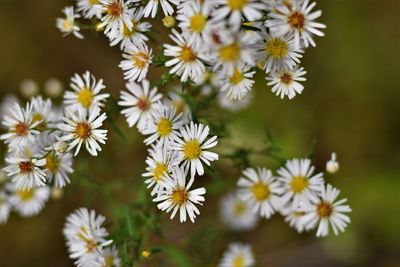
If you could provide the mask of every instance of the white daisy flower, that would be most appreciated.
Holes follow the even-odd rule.
[[[13,95],[4,95],[6,96],[2,97],[0,104],[0,118],[1,122],[3,120],[5,116],[12,116],[10,111],[12,110],[14,105],[17,104],[19,105],[19,101],[17,97]],[[2,125],[1,125],[0,128],[4,126]]]
[[[73,172],[72,165],[72,154],[68,153],[59,154],[55,152],[50,152],[45,156],[46,163],[45,165],[46,169],[47,179],[50,183],[54,181],[54,187],[61,188],[70,183],[69,175]]]
[[[237,231],[244,230],[250,230],[255,228],[257,224],[258,220],[258,214],[253,212],[253,208],[249,202],[242,200],[236,192],[230,193],[223,198],[222,198],[220,206],[220,216],[222,221],[233,230]]]
[[[10,202],[15,210],[23,217],[30,217],[36,215],[44,208],[45,204],[48,200],[50,195],[50,190],[47,186],[43,186],[39,187],[34,186],[29,189],[18,189],[14,188],[12,195],[10,197]]]
[[[125,116],[128,123],[129,127],[133,127],[136,123],[139,130],[147,127],[152,119],[152,113],[156,107],[155,103],[161,100],[162,96],[161,94],[157,93],[157,88],[155,87],[150,90],[150,84],[148,80],[143,80],[141,84],[133,83],[127,83],[126,85],[128,92],[124,91],[121,91],[121,100],[117,103],[120,107],[127,107],[120,112]]]
[[[237,112],[244,109],[250,105],[253,97],[253,95],[251,91],[249,93],[244,96],[241,100],[234,100],[228,97],[224,92],[220,92],[217,97],[218,103],[221,108],[234,112]]]
[[[192,121],[180,129],[180,136],[174,136],[174,138],[170,144],[172,150],[178,151],[178,157],[180,162],[182,162],[182,166],[187,170],[190,169],[190,173],[192,178],[197,174],[201,176],[204,172],[203,162],[209,166],[211,161],[218,160],[219,156],[215,152],[206,151],[209,149],[218,145],[217,136],[214,136],[206,140],[209,134],[210,128],[201,124],[196,124]]]
[[[91,19],[93,17],[97,17],[95,18],[100,19],[102,16],[102,12],[100,2],[99,0],[77,0],[77,11],[82,13],[85,18],[87,19]]]
[[[79,26],[75,23],[75,19],[80,18],[80,15],[74,13],[74,9],[71,5],[70,7],[66,7],[63,9],[63,13],[64,13],[66,17],[64,18],[57,18],[56,23],[57,28],[63,33],[64,33],[64,36],[71,34],[71,33],[76,37],[80,39],[83,39],[83,35],[79,32],[80,30]]]
[[[259,64],[263,65],[263,69],[267,72],[274,71],[282,69],[291,69],[296,65],[300,63],[300,59],[302,56],[303,50],[295,48],[293,40],[294,39],[287,36],[281,36],[274,33],[268,33],[265,31],[261,31],[263,32],[259,33],[261,37],[260,41],[255,44],[254,47],[258,51],[257,56],[257,60]]]
[[[311,201],[314,202],[317,200],[317,196],[320,192],[321,186],[324,182],[322,173],[320,173],[313,175],[314,171],[314,166],[311,165],[311,159],[293,159],[287,161],[285,165],[276,171],[279,175],[278,179],[282,184],[284,191],[281,198],[283,206],[290,201],[293,209],[299,208],[303,209],[308,206],[309,206]]]
[[[265,8],[264,4],[257,0],[205,0],[213,3],[221,5],[215,9],[212,14],[212,20],[219,21],[225,19],[229,14],[229,18],[228,20],[229,24],[239,29],[242,21],[242,17],[244,17],[249,21],[255,21],[261,19],[263,15],[263,12]]]
[[[164,44],[164,55],[168,57],[173,57],[173,59],[168,60],[165,64],[166,67],[172,67],[169,73],[178,75],[183,83],[189,79],[194,81],[196,78],[201,77],[205,70],[205,66],[203,61],[207,61],[208,58],[205,54],[204,48],[197,47],[189,40],[189,36],[185,34],[180,34],[174,28],[170,37],[177,45],[175,46],[167,44]]]
[[[320,10],[313,12],[312,11],[316,4],[314,1],[310,5],[308,0],[303,1],[292,1],[291,5],[285,5],[283,4],[277,5],[269,15],[270,19],[266,22],[266,26],[270,28],[271,31],[279,33],[280,35],[284,35],[288,33],[294,36],[294,43],[295,47],[300,48],[301,46],[308,47],[310,44],[315,47],[316,45],[313,39],[313,35],[324,36],[324,33],[319,30],[326,28],[326,25],[316,22],[315,19],[319,18],[322,12]]]
[[[59,140],[64,141],[69,143],[68,151],[70,151],[76,147],[74,157],[78,154],[83,143],[85,146],[87,151],[93,156],[97,156],[97,151],[101,151],[101,147],[98,143],[104,144],[107,139],[107,130],[99,129],[103,124],[104,121],[107,117],[105,113],[100,114],[100,110],[97,106],[93,109],[91,109],[87,112],[80,109],[75,113],[69,113],[66,118],[63,119],[64,123],[58,123],[58,128],[66,133]]]
[[[40,152],[34,144],[27,144],[26,147],[19,147],[11,150],[6,158],[7,166],[3,169],[16,185],[16,189],[30,189],[35,186],[40,187],[45,185],[46,180],[46,176],[45,172],[41,169],[45,164],[45,159],[41,158]]]
[[[6,223],[8,219],[11,209],[12,209],[9,197],[4,191],[0,189],[0,225]]]
[[[331,226],[335,235],[339,235],[339,232],[344,232],[346,227],[350,222],[350,218],[345,214],[351,212],[351,208],[347,205],[343,204],[348,200],[346,199],[336,200],[340,192],[338,189],[334,188],[329,184],[325,187],[323,184],[321,187],[321,198],[314,202],[313,205],[306,209],[306,214],[302,217],[302,221],[306,226],[308,228],[313,228],[318,225],[317,233],[317,237],[327,236],[329,232],[329,225]]]
[[[174,9],[172,5],[171,4],[175,5],[179,5],[179,0],[149,0],[143,11],[146,18],[150,16],[153,18],[156,16],[158,9],[158,4],[160,4],[164,14],[166,16],[172,15],[174,13]]]
[[[32,117],[31,122],[33,123],[38,122],[40,123],[36,125],[35,130],[42,132],[46,130],[50,130],[50,129],[55,127],[54,123],[55,123],[56,116],[53,112],[52,107],[52,103],[50,99],[44,100],[41,96],[37,96],[39,97],[32,98],[31,102],[32,110]]]
[[[253,253],[251,247],[248,245],[243,244],[239,243],[232,243],[224,253],[224,254],[218,266],[219,267],[251,267],[255,265],[255,261]]]
[[[32,105],[27,104],[25,109],[15,102],[14,105],[9,111],[10,114],[5,116],[2,123],[7,130],[8,128],[8,132],[0,136],[0,140],[5,140],[5,143],[10,144],[10,146],[16,146],[23,145],[29,142],[34,142],[35,136],[39,134],[39,131],[35,130],[35,127],[41,123],[41,121],[32,122]]]
[[[108,247],[104,248],[102,254],[101,258],[97,261],[96,262],[95,267],[120,267],[121,265],[121,260],[118,255],[118,251],[115,245],[111,247]]]
[[[205,200],[203,195],[207,192],[205,188],[199,188],[192,190],[190,190],[195,178],[190,179],[188,183],[186,183],[186,174],[183,169],[179,167],[175,167],[172,171],[170,178],[166,184],[164,191],[160,192],[158,196],[152,201],[157,202],[161,202],[157,206],[160,210],[165,211],[168,213],[172,210],[171,219],[173,219],[179,210],[180,221],[181,223],[186,221],[187,215],[193,224],[196,217],[200,213],[196,205],[201,205]]]
[[[143,141],[147,145],[154,143],[156,141],[158,141],[158,144],[162,146],[169,143],[169,141],[176,138],[178,134],[178,130],[187,122],[182,119],[182,113],[176,113],[175,108],[161,104],[158,104],[152,113],[153,119],[150,124],[141,132],[145,135],[151,135]]]
[[[70,258],[75,259],[75,263],[78,267],[95,266],[94,263],[102,259],[103,255],[103,247],[107,246],[112,243],[112,240],[106,240],[108,233],[102,225],[105,221],[105,217],[101,215],[96,215],[94,210],[89,211],[85,208],[80,208],[68,216],[63,231],[63,233],[67,241],[67,245],[70,253]]]
[[[229,98],[233,100],[240,100],[250,92],[253,86],[254,82],[253,77],[256,71],[250,71],[251,67],[246,66],[238,68],[235,67],[233,73],[230,75],[224,75],[220,78],[219,83],[221,87],[221,91],[226,93]]]
[[[120,62],[119,66],[124,72],[124,79],[128,80],[131,82],[135,81],[140,82],[146,78],[148,71],[149,67],[152,62],[153,55],[152,54],[152,49],[148,47],[145,43],[141,43],[136,46],[132,45],[127,46],[124,54],[122,55],[125,59]]]
[[[307,78],[303,77],[306,73],[303,68],[295,67],[292,69],[280,69],[276,71],[270,71],[266,79],[270,82],[267,83],[268,86],[273,86],[271,90],[274,93],[282,99],[286,96],[290,99],[293,99],[297,94],[301,94],[304,88],[300,81],[305,81]]]
[[[124,25],[124,30],[116,37],[110,39],[110,45],[113,46],[121,42],[120,46],[121,50],[131,47],[136,47],[143,44],[150,39],[144,34],[149,31],[152,26],[149,22],[142,22],[143,13],[143,9],[138,9],[133,13],[132,18],[132,23],[133,25],[131,29]]]
[[[106,34],[108,34],[109,38],[112,39],[116,38],[119,34],[123,32],[125,26],[131,31],[133,26],[132,20],[132,16],[133,10],[128,8],[131,1],[117,0],[99,0],[101,5],[101,12],[105,13],[101,19],[102,23],[97,28],[101,28],[105,27],[104,32]]]
[[[332,153],[331,155],[331,159],[326,163],[326,171],[332,174],[337,172],[339,169],[339,162],[338,164],[336,153]]]
[[[147,184],[147,188],[153,187],[151,194],[152,196],[161,191],[166,185],[167,177],[172,174],[173,168],[179,164],[176,153],[167,149],[167,146],[162,146],[158,145],[153,147],[153,149],[149,150],[149,155],[146,160],[147,168],[146,166],[146,171],[142,176],[147,178],[144,183]]]
[[[249,202],[253,208],[253,212],[258,213],[263,217],[268,219],[276,210],[280,208],[280,198],[279,196],[283,191],[279,183],[273,175],[271,171],[265,168],[260,168],[256,169],[248,168],[243,171],[243,176],[238,180],[237,185],[239,187],[238,192],[239,196],[244,200]]]
[[[192,118],[192,116],[190,108],[185,99],[176,91],[169,91],[166,99],[164,99],[164,103],[167,105],[174,107],[177,113],[182,113],[182,120],[186,121],[190,121]]]
[[[105,87],[101,78],[97,83],[95,77],[87,70],[82,76],[75,74],[71,79],[70,85],[73,91],[66,91],[64,95],[64,102],[67,110],[88,109],[95,107],[103,107],[105,101],[109,96],[109,94],[99,94]]]
[[[289,204],[286,205],[279,210],[280,214],[284,217],[285,222],[286,222],[299,233],[303,233],[306,229],[302,219],[305,214],[305,211],[301,209],[295,209]]]

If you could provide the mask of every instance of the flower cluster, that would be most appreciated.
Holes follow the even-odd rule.
[[[96,155],[101,149],[98,143],[105,144],[107,130],[99,129],[106,118],[105,113],[101,113],[100,109],[109,95],[99,93],[104,87],[102,80],[98,81],[87,71],[82,76],[75,74],[70,85],[73,91],[66,91],[64,95],[64,101],[62,106],[57,106],[49,99],[44,99],[40,96],[32,97],[26,105],[22,106],[16,101],[10,106],[8,112],[4,115],[3,126],[7,132],[0,136],[7,146],[6,164],[1,173],[2,177],[0,184],[0,190],[1,222],[6,222],[10,211],[14,209],[23,216],[30,216],[35,215],[41,211],[50,195],[50,187],[56,195],[59,190],[71,182],[70,176],[73,172],[73,156],[70,150],[75,149],[74,156],[78,154],[83,144],[91,155]]]
[[[120,260],[118,256],[118,252],[115,246],[111,247],[107,247],[112,243],[112,240],[107,240],[108,232],[102,225],[105,221],[105,217],[101,215],[96,215],[94,210],[88,210],[85,208],[78,209],[67,217],[63,232],[66,239],[71,258],[75,260],[76,266],[81,267],[120,267]]]
[[[64,12],[67,17],[58,19],[57,26],[65,34],[72,33],[81,39],[79,18],[89,19],[96,31],[102,31],[108,38],[111,46],[119,45],[124,59],[119,66],[123,71],[125,79],[130,82],[141,82],[146,78],[151,66],[163,65],[169,69],[169,73],[175,75],[184,83],[189,82],[199,86],[210,84],[220,89],[222,97],[236,102],[244,100],[253,87],[256,70],[264,73],[273,93],[283,98],[287,97],[291,99],[302,92],[305,87],[301,84],[305,79],[306,70],[299,66],[305,49],[315,45],[315,36],[324,36],[322,31],[326,26],[316,21],[321,15],[321,10],[314,11],[315,3],[308,0],[282,0],[266,1],[250,0],[246,1],[232,0],[154,0],[149,1],[127,0],[103,0],[97,1],[77,0],[76,14],[73,7],[65,7]],[[169,36],[173,44],[164,43],[161,51],[156,50],[160,47],[150,45],[157,39],[152,33],[152,22],[156,17],[160,4],[164,17],[162,21],[165,27],[172,28]]]
[[[339,194],[339,190],[326,183],[323,177],[323,173],[314,174],[314,169],[309,159],[294,159],[286,161],[286,164],[277,170],[277,175],[273,175],[271,171],[265,168],[249,168],[244,170],[237,183],[238,188],[236,192],[231,193],[221,200],[221,215],[223,220],[228,226],[234,230],[249,230],[255,227],[259,218],[270,218],[274,213],[279,212],[291,226],[295,228],[299,233],[317,228],[317,237],[328,235],[330,224],[336,236],[339,232],[343,232],[350,220],[346,213],[351,211],[349,206],[345,205],[346,199],[337,200]]]

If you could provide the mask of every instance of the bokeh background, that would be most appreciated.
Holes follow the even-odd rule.
[[[400,28],[399,19],[400,1],[394,0],[346,0],[326,1],[320,0],[317,7],[323,10],[322,22],[328,25],[325,38],[317,39],[317,48],[307,50],[302,63],[308,72],[305,92],[291,101],[282,100],[271,93],[260,76],[252,105],[243,111],[231,115],[232,121],[229,128],[231,143],[249,148],[255,148],[265,143],[265,127],[269,128],[286,157],[304,156],[312,145],[317,144],[313,158],[318,169],[322,170],[332,151],[337,152],[341,171],[327,180],[340,189],[353,208],[351,225],[343,235],[317,240],[313,234],[298,235],[284,223],[278,214],[270,220],[264,221],[252,232],[240,234],[214,234],[224,227],[218,223],[218,208],[219,194],[210,194],[196,224],[181,225],[176,221],[169,221],[168,216],[163,215],[163,239],[152,238],[153,246],[173,244],[189,255],[192,266],[214,266],[230,240],[239,240],[253,244],[259,266],[370,266],[391,267],[400,266],[400,80]],[[65,216],[76,208],[86,204],[104,214],[112,214],[107,207],[107,198],[102,195],[91,197],[100,187],[113,186],[109,191],[112,197],[124,203],[135,197],[142,181],[139,174],[144,170],[146,149],[135,129],[129,129],[121,117],[121,130],[127,138],[123,139],[113,133],[99,158],[78,157],[75,162],[77,173],[61,200],[49,202],[40,215],[27,220],[13,214],[6,225],[0,226],[0,266],[73,266],[68,257],[61,231]],[[0,17],[1,32],[0,51],[0,97],[10,93],[19,95],[20,82],[29,77],[42,85],[50,77],[58,78],[67,86],[70,76],[87,70],[104,79],[109,91],[116,96],[124,86],[121,70],[117,67],[122,56],[117,48],[110,48],[106,39],[100,34],[85,32],[85,40],[79,40],[70,36],[63,38],[55,27],[55,20],[64,6],[73,4],[72,0],[53,1],[47,0],[26,1],[18,0],[1,0]],[[222,160],[218,165],[224,183],[234,185],[240,171],[231,167],[229,161]],[[143,266],[179,266],[167,260],[164,252],[143,263]],[[255,158],[253,163],[275,168],[277,164],[265,158]]]

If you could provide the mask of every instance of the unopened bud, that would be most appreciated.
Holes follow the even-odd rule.
[[[326,168],[327,172],[332,173],[330,174],[336,173],[339,169],[339,164],[336,159],[336,153],[332,153],[331,158],[326,164]]]
[[[20,85],[20,89],[21,93],[24,97],[29,98],[38,94],[39,92],[39,87],[37,83],[34,80],[30,79],[26,79],[22,81]]]
[[[47,95],[53,98],[57,98],[57,97],[61,96],[63,90],[63,86],[61,82],[57,79],[53,78],[49,79],[45,82],[45,91]]]
[[[150,251],[144,250],[142,252],[142,257],[147,258],[149,258],[150,257],[152,253]]]
[[[171,28],[175,26],[176,24],[176,19],[172,16],[167,16],[163,18],[162,21],[164,26],[168,28]]]

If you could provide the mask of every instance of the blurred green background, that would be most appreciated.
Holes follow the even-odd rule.
[[[163,215],[164,244],[170,243],[182,248],[196,264],[202,256],[211,258],[209,266],[214,266],[230,240],[239,240],[253,244],[259,266],[370,266],[391,267],[400,266],[400,83],[397,76],[400,72],[400,25],[399,20],[400,0],[320,1],[316,7],[323,11],[322,22],[328,25],[325,38],[318,39],[316,48],[307,50],[302,63],[308,73],[304,93],[291,101],[282,100],[271,93],[260,76],[255,91],[256,97],[248,109],[232,115],[233,123],[229,129],[236,144],[250,148],[260,146],[265,140],[265,127],[269,128],[283,151],[285,157],[303,157],[315,140],[317,145],[314,158],[317,169],[322,170],[332,151],[337,152],[341,168],[338,174],[327,180],[342,190],[342,196],[347,197],[353,210],[351,214],[352,222],[345,233],[337,237],[331,236],[325,239],[316,239],[313,234],[298,235],[284,223],[278,214],[270,220],[264,221],[254,230],[248,233],[229,235],[221,241],[213,231],[223,227],[216,223],[219,195],[210,195],[196,224],[181,225],[175,220],[170,222],[167,215]],[[42,84],[50,77],[59,78],[66,86],[74,72],[81,73],[87,69],[105,80],[108,90],[116,95],[125,85],[118,65],[121,57],[118,48],[110,48],[106,39],[101,35],[85,32],[85,40],[79,40],[70,36],[63,38],[54,25],[64,6],[72,5],[75,1],[25,0],[1,0],[0,17],[1,32],[0,51],[0,96],[10,93],[18,94],[22,79],[31,78]],[[76,172],[93,180],[96,186],[85,186],[83,182],[73,181],[60,201],[51,201],[37,217],[25,219],[13,214],[6,225],[0,226],[0,266],[73,266],[68,257],[61,231],[66,215],[87,202],[99,212],[110,214],[102,197],[88,200],[88,192],[95,192],[97,186],[115,185],[111,191],[112,197],[128,202],[136,193],[141,182],[140,173],[144,170],[146,149],[135,129],[129,129],[121,119],[122,130],[128,138],[123,140],[113,133],[99,158],[79,157],[75,162]],[[229,162],[221,161],[218,165],[227,184],[234,185],[240,170],[229,169]],[[162,253],[144,263],[143,266],[178,266],[164,262],[166,255]],[[273,168],[278,167],[264,158],[255,158],[253,162]],[[197,246],[195,236],[202,236],[204,246]],[[153,246],[158,245],[155,238]]]

